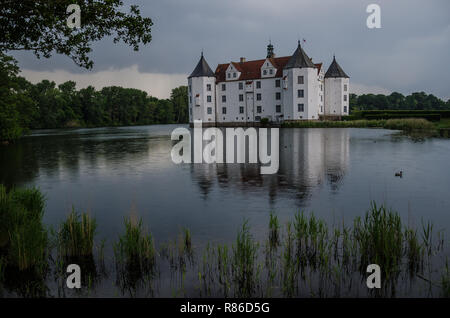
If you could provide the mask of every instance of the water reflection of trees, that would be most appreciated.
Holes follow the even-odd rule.
[[[94,172],[100,168],[121,165],[125,162],[140,162],[148,163],[149,153],[153,147],[158,147],[157,143],[151,143],[152,139],[145,136],[134,137],[101,135],[90,136],[71,133],[72,134],[36,136],[23,138],[16,143],[5,147],[0,147],[0,183],[10,186],[19,186],[31,181],[41,174],[49,178],[61,178],[68,177],[72,179],[79,177],[80,169],[87,169]]]
[[[310,198],[312,190],[325,184],[329,185],[332,191],[338,191],[346,172],[349,158],[349,131],[345,129],[280,129],[280,165],[278,173],[273,175],[260,175],[260,164],[200,164],[192,165],[191,172],[205,199],[206,199],[214,186],[221,188],[232,188],[236,191],[243,192],[254,192],[256,188],[264,191],[268,194],[269,202],[273,202],[278,195],[288,195],[295,198],[300,202],[306,201]]]

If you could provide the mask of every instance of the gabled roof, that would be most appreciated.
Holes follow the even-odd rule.
[[[336,61],[335,57],[333,57],[333,61],[325,74],[325,78],[349,78],[349,77],[342,69]]]
[[[213,77],[215,76],[212,70],[211,69],[203,56],[203,52],[201,55],[201,57],[197,65],[194,70],[188,78],[195,77]]]
[[[241,73],[240,77],[233,80],[252,80],[261,78],[261,68],[266,60],[267,59],[259,59],[261,60],[256,60],[244,62],[231,62],[236,69]],[[274,77],[282,77],[283,69],[290,57],[286,56],[287,57],[268,58],[277,71]],[[219,64],[216,69],[215,74],[217,82],[226,81],[226,71],[230,63],[225,64]]]
[[[311,68],[315,68],[315,66],[312,62],[311,60],[304,51],[301,46],[300,42],[299,40],[298,45],[298,46],[294,53],[289,60],[285,67],[285,69],[294,68],[305,68],[309,67]]]

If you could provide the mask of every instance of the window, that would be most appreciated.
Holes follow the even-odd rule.
[[[226,85],[224,84],[222,84],[222,91],[226,91]]]
[[[347,113],[347,106],[344,106],[344,113]]]
[[[270,69],[269,72],[271,74],[273,74],[273,69]]]
[[[304,76],[298,76],[298,84],[304,84]]]
[[[276,105],[276,111],[277,113],[281,113],[281,105]]]
[[[226,102],[226,95],[223,95],[222,98],[222,102]]]
[[[192,108],[189,108],[189,112],[191,116],[192,114]]]
[[[231,73],[228,73],[228,76],[226,77],[231,78]]]
[[[262,111],[262,107],[261,106],[257,106],[257,113],[261,113]]]
[[[347,91],[347,84],[344,84],[344,91]]]
[[[260,101],[261,99],[261,95],[259,92],[257,95],[257,100]]]
[[[233,78],[236,78],[236,72],[233,73]]]
[[[344,101],[347,101],[347,95],[344,95]]]
[[[207,109],[207,114],[212,114],[212,109],[213,108],[209,107]]]
[[[211,84],[207,84],[207,91],[211,91]]]
[[[226,114],[226,107],[222,107],[222,114]],[[225,119],[225,118],[224,117],[224,119]]]
[[[241,82],[239,82],[239,90],[242,90],[243,88],[243,83]]]
[[[304,104],[298,104],[298,112],[304,112]]]
[[[323,91],[323,87],[321,83],[320,88],[320,90]]]
[[[211,102],[212,100],[212,99],[211,95],[207,95],[207,102]]]
[[[301,89],[299,90],[298,91],[298,98],[303,98],[304,96],[304,91],[305,90]]]
[[[189,85],[189,92],[193,91],[192,90],[191,85]]]
[[[321,111],[323,114],[323,106],[321,106]]]
[[[323,96],[321,94],[320,99],[321,97],[321,103],[323,100]]]
[[[276,92],[276,100],[280,100],[281,98],[281,93],[280,92]]]
[[[189,103],[192,103],[192,98],[193,97],[189,96]]]
[[[275,81],[275,87],[280,87],[281,83],[281,82],[279,79]]]
[[[240,106],[242,107],[239,107],[239,113],[242,113],[240,114],[244,113],[244,107]]]
[[[244,96],[245,95],[241,94],[239,96],[239,101],[242,101],[240,102],[244,101]]]
[[[263,70],[263,75],[267,75],[267,70]]]
[[[256,87],[257,89],[261,88],[261,82],[259,81],[256,82]]]

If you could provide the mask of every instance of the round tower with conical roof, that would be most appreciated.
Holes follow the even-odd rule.
[[[283,101],[284,109],[283,113],[284,121],[299,120],[311,120],[318,119],[318,72],[317,68],[302,48],[299,40],[295,51],[288,61],[283,70]]]
[[[345,116],[349,114],[349,77],[343,70],[337,62],[334,55],[333,60],[330,66],[325,74],[324,86],[325,90],[324,98],[325,116],[334,116],[338,117]]]
[[[204,125],[214,125],[216,121],[216,96],[215,92],[216,90],[215,86],[216,80],[214,72],[211,69],[205,59],[202,52],[198,63],[194,70],[188,78],[189,109],[189,119],[191,126],[195,120],[201,120]]]

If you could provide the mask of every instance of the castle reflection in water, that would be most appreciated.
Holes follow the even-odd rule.
[[[191,172],[195,181],[206,199],[213,187],[218,186],[219,188],[234,187],[236,191],[245,192],[252,192],[259,191],[263,196],[266,192],[272,201],[276,196],[286,194],[290,196],[294,195],[300,200],[307,199],[312,189],[316,188],[325,182],[329,183],[332,190],[337,191],[348,167],[349,161],[349,146],[350,138],[348,129],[280,129],[280,165],[277,173],[273,175],[260,175],[260,164],[191,164]]]

